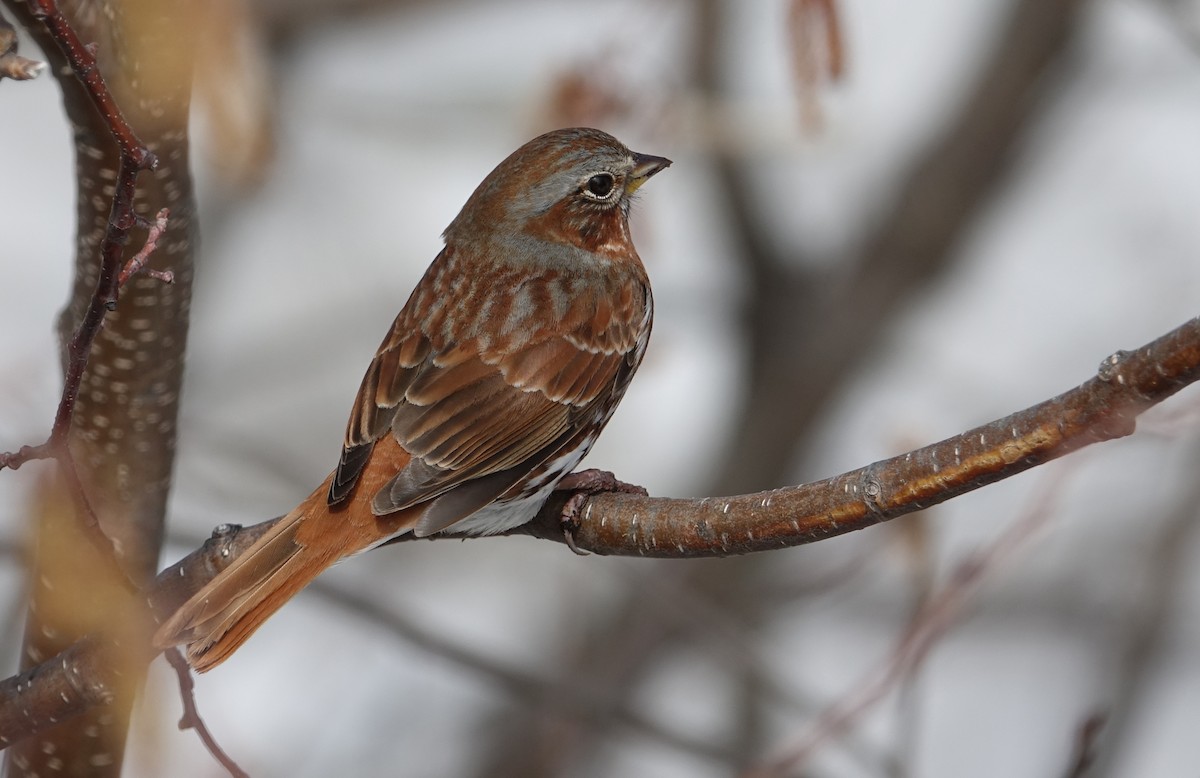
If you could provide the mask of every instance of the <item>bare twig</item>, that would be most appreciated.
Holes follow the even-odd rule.
[[[50,456],[68,456],[62,450],[71,424],[75,403],[93,342],[100,329],[106,312],[115,306],[119,289],[120,260],[130,232],[137,220],[133,206],[137,175],[141,170],[154,168],[157,164],[156,156],[139,141],[121,114],[99,71],[92,47],[82,43],[53,0],[31,0],[34,16],[40,18],[108,124],[120,150],[120,158],[107,230],[101,245],[101,270],[98,285],[82,321],[67,346],[67,365],[64,388],[49,439],[42,446],[24,447],[15,454],[0,454],[0,468],[18,469],[25,461]]]
[[[137,588],[118,563],[113,542],[102,530],[67,443],[80,390],[93,343],[102,326],[106,313],[115,309],[120,288],[144,265],[166,227],[167,208],[161,210],[142,250],[120,271],[121,260],[131,230],[138,222],[134,209],[136,179],[141,170],[155,168],[158,159],[135,135],[123,117],[97,67],[94,47],[83,43],[52,0],[32,0],[33,15],[41,19],[108,125],[120,150],[120,160],[106,232],[101,243],[101,265],[98,283],[82,320],[66,346],[66,366],[63,389],[49,438],[40,445],[22,447],[14,453],[0,453],[0,468],[18,469],[26,461],[55,458],[78,507],[82,530],[108,561],[131,591]],[[160,271],[150,271],[151,275],[170,282]]]
[[[1064,774],[1064,778],[1086,778],[1092,774],[1092,769],[1096,761],[1100,740],[1107,723],[1107,716],[1102,713],[1093,713],[1084,720],[1078,730],[1071,763]]]
[[[118,288],[124,287],[133,276],[144,269],[150,256],[157,248],[159,240],[167,229],[169,214],[169,208],[162,208],[157,213],[154,222],[149,225],[146,241],[142,249],[126,262],[119,275],[117,283]],[[174,283],[174,274],[170,270],[163,271],[152,269],[146,269],[146,273],[151,277],[167,283]]]
[[[130,230],[138,223],[133,204],[137,177],[141,170],[153,168],[158,163],[155,155],[139,141],[121,114],[96,64],[94,47],[82,43],[72,27],[59,11],[54,0],[31,0],[33,15],[40,19],[85,88],[97,109],[105,119],[120,150],[120,158],[107,227],[101,246],[101,263],[99,281],[82,320],[67,344],[63,389],[49,437],[43,444],[22,447],[15,453],[0,453],[0,468],[17,469],[26,462],[37,459],[55,458],[79,509],[80,526],[86,537],[100,550],[105,561],[132,592],[137,587],[117,560],[118,555],[112,539],[105,534],[85,489],[76,464],[67,444],[76,405],[92,346],[107,312],[115,308],[121,283],[118,271]],[[147,256],[157,241],[156,237],[147,242]]]
[[[109,703],[117,692],[121,681],[113,671],[117,666],[96,637],[88,637],[52,659],[0,683],[0,749],[92,707]],[[240,769],[220,748],[202,720],[195,705],[189,668],[177,651],[167,652],[167,659],[178,675],[185,710],[179,728],[193,728],[217,761],[234,776],[244,776]],[[178,564],[162,572],[155,588],[160,600],[151,605],[151,612],[160,613],[178,601],[178,596],[172,597],[173,585],[190,580],[182,568]],[[195,562],[203,561],[206,550],[218,558],[224,556],[220,533],[215,535],[188,558]]]
[[[54,0],[30,0],[34,16],[41,19],[111,130],[120,150],[120,158],[107,229],[101,244],[101,264],[99,281],[82,320],[66,347],[64,386],[49,438],[42,445],[21,447],[16,453],[0,453],[0,468],[17,469],[27,461],[52,457],[56,459],[79,505],[84,531],[98,547],[107,549],[116,564],[111,541],[102,531],[95,513],[88,500],[76,467],[66,443],[71,427],[76,403],[93,342],[101,327],[106,313],[115,307],[120,285],[120,262],[130,231],[135,226],[134,197],[139,171],[156,167],[157,159],[137,138],[123,117],[98,69],[93,48],[82,43],[72,27],[59,11]]]
[[[178,725],[181,730],[194,729],[207,749],[217,762],[234,778],[250,778],[220,747],[199,714],[195,701],[194,684],[189,666],[179,651],[173,648],[165,652],[166,659],[176,673],[180,689],[180,696],[185,710]]]
[[[33,16],[41,20],[101,114],[119,146],[123,160],[129,164],[133,173],[145,169],[154,169],[157,165],[157,158],[136,136],[119,109],[97,66],[94,48],[82,42],[69,22],[58,9],[56,0],[28,0]],[[122,217],[117,230],[128,231],[133,225],[133,210],[118,210],[114,202],[114,213]]]

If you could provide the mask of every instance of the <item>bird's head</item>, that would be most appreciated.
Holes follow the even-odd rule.
[[[571,245],[585,250],[604,254],[623,250],[629,241],[627,219],[633,196],[648,179],[672,163],[666,158],[632,152],[609,133],[589,128],[570,128],[551,131],[529,141],[497,166],[478,187],[445,234],[448,243],[484,234],[510,239],[526,237]]]

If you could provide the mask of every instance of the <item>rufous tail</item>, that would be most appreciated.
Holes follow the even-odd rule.
[[[321,573],[343,557],[360,552],[412,528],[425,509],[422,505],[380,517],[373,515],[370,498],[411,461],[410,456],[390,434],[376,443],[358,481],[355,495],[331,509],[327,501],[333,473],[299,505],[189,599],[156,632],[153,643],[159,649],[185,644],[189,662],[197,671],[207,671],[224,661],[243,644],[268,618]]]
[[[197,671],[204,672],[224,661],[276,611],[340,557],[360,549],[346,547],[346,543],[310,542],[313,536],[327,533],[300,532],[306,522],[317,523],[330,516],[324,499],[328,486],[327,482],[277,523],[229,566],[188,600],[159,628],[154,637],[155,647],[163,649],[185,643],[188,661]]]

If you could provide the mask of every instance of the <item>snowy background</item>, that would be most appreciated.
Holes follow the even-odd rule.
[[[224,748],[254,776],[413,775],[723,776],[785,751],[826,707],[860,687],[892,654],[915,607],[972,553],[985,548],[1050,493],[1049,519],[994,570],[915,675],[857,721],[847,737],[823,743],[805,776],[1042,776],[1064,774],[1084,720],[1110,712],[1104,775],[1185,776],[1200,762],[1200,547],[1196,527],[1199,397],[1192,388],[1146,416],[1138,433],[953,501],[923,516],[797,550],[701,563],[575,557],[559,545],[521,539],[403,544],[341,564],[274,618],[229,662],[196,682],[199,707]],[[718,148],[757,173],[758,206],[776,224],[772,239],[815,262],[838,263],[895,199],[900,176],[954,114],[1011,12],[1011,2],[850,0],[840,3],[849,67],[845,81],[820,96],[821,127],[801,127],[781,0],[725,4],[721,22],[724,103],[712,106],[685,86],[697,5],[687,2],[540,2],[418,4],[299,27],[271,56],[275,155],[256,190],[239,189],[210,164],[221,152],[212,138],[197,155],[203,243],[197,274],[166,564],[223,522],[252,523],[287,511],[335,464],[348,407],[375,347],[467,196],[498,160],[553,121],[556,83],[572,68],[612,73],[625,97],[652,107],[604,125],[635,150],[672,157],[676,164],[644,189],[632,230],[655,287],[657,316],[650,352],[621,409],[587,461],[666,496],[709,495],[745,384],[744,309],[754,304],[711,158]],[[1087,4],[1064,67],[1052,74],[1002,184],[972,221],[948,268],[906,301],[793,452],[787,484],[828,476],[953,434],[1045,399],[1086,380],[1109,352],[1141,345],[1200,312],[1200,4],[1146,0],[1096,0]],[[52,325],[67,293],[73,228],[72,162],[55,83],[0,84],[0,449],[42,440],[52,419],[60,381]],[[172,675],[157,664],[131,740],[129,776],[219,776],[194,735],[173,731],[179,708]],[[33,469],[0,475],[0,537],[17,544]],[[0,559],[0,610],[17,613],[21,570],[11,552]],[[17,616],[4,617],[1,651],[9,668],[16,662]]]

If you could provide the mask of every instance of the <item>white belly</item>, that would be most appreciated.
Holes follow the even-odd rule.
[[[528,483],[520,496],[507,500],[499,500],[488,505],[447,528],[442,532],[453,534],[488,535],[507,531],[532,520],[552,493],[560,480],[575,469],[591,447],[595,437],[591,435],[582,446],[563,454],[548,462],[548,468],[540,480]]]

